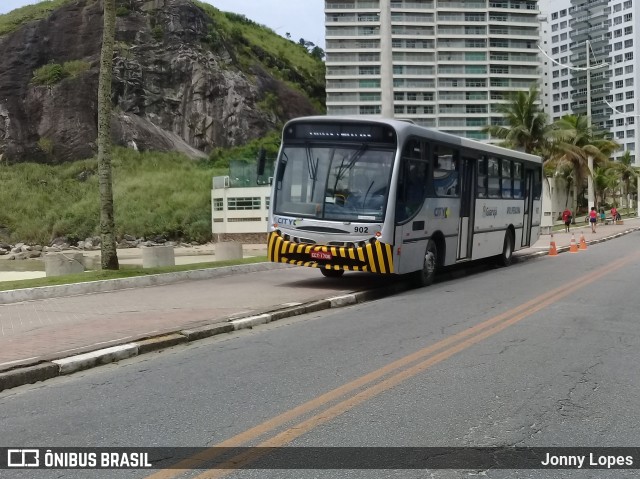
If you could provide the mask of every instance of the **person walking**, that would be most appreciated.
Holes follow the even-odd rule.
[[[565,232],[569,232],[570,230],[570,225],[572,220],[572,216],[571,211],[567,208],[566,207],[564,211],[562,214],[562,219],[565,225]]]
[[[618,219],[618,215],[619,215],[616,207],[614,205],[611,209],[611,214],[612,222],[616,222]]]
[[[589,218],[591,226],[592,233],[596,232],[597,212],[595,207],[591,207],[591,209],[589,213]]]

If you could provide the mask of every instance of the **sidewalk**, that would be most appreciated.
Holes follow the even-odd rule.
[[[640,229],[640,218],[625,218],[622,225],[615,224],[603,225],[599,223],[596,228],[596,233],[592,233],[590,225],[584,223],[577,223],[571,226],[569,233],[565,233],[563,228],[562,230],[553,232],[553,239],[559,252],[569,251],[572,236],[575,237],[576,242],[580,243],[580,236],[584,235],[587,245],[601,242],[635,230]],[[514,253],[514,258],[521,258],[548,254],[551,241],[551,235],[547,234],[540,236],[539,240],[530,248],[523,249]]]
[[[232,267],[62,286],[0,292],[0,391],[156,350],[293,316],[379,298],[408,288],[406,284],[388,277],[364,273],[350,273],[339,279],[323,278],[316,269],[268,263]],[[568,251],[573,234],[578,243],[582,233],[588,243],[601,242],[640,228],[640,219],[625,220],[623,225],[599,225],[595,234],[586,226],[572,228],[571,233],[553,233],[558,252]],[[548,254],[551,236],[545,234],[530,248],[514,253],[514,261],[518,262]]]

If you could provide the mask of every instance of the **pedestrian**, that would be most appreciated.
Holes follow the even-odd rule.
[[[597,214],[596,209],[595,207],[591,207],[591,209],[589,213],[589,217],[591,226],[592,233],[595,233],[596,231]]]
[[[565,208],[564,212],[562,214],[562,219],[565,225],[565,232],[569,232],[570,230],[570,225],[572,220],[572,216],[571,212],[569,208]]]
[[[611,209],[611,218],[613,222],[617,221],[618,219],[618,214],[617,209],[614,204],[614,206]]]
[[[605,223],[606,216],[604,208],[601,208],[600,213],[600,219],[602,224],[606,224]]]

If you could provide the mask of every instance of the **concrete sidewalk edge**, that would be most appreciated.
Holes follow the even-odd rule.
[[[145,338],[132,342],[75,355],[34,364],[18,365],[13,369],[0,373],[0,391],[65,375],[159,350],[223,334],[241,330],[287,318],[322,310],[339,308],[385,297],[412,288],[407,284],[393,284],[386,287],[352,293],[310,302],[265,313],[199,327],[164,333],[158,337]]]
[[[102,365],[171,347],[249,328],[283,319],[313,312],[344,307],[379,299],[413,289],[409,282],[399,282],[381,288],[359,291],[347,294],[287,307],[224,322],[167,332],[155,337],[144,337],[132,342],[94,351],[32,364],[20,364],[11,369],[0,373],[0,391],[45,380]],[[548,255],[548,251],[538,251],[513,257],[513,262],[518,263]],[[589,244],[596,244],[640,230],[639,226],[607,237],[590,241]],[[558,253],[569,252],[569,246],[557,248]],[[257,263],[253,265],[241,265],[244,266],[266,265],[281,266],[274,263]],[[248,269],[242,272],[252,272]]]

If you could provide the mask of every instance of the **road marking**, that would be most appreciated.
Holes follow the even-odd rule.
[[[263,423],[175,464],[175,469],[159,471],[146,479],[168,479],[173,478],[216,458],[222,453],[219,448],[240,446],[255,440],[306,414],[319,410],[316,414],[290,427],[257,445],[257,447],[278,447],[286,444],[317,427],[337,417],[358,405],[398,385],[431,367],[519,322],[535,313],[623,267],[633,260],[640,258],[640,253],[630,257],[622,258],[550,292],[545,293],[533,299],[389,364],[281,414]],[[222,477],[243,466],[257,460],[269,450],[256,449],[235,456],[218,469],[208,471],[198,476],[197,479],[212,479]],[[337,400],[341,402],[329,405]]]
[[[33,360],[39,358],[37,357],[31,357],[33,358],[29,358],[17,360],[1,363],[0,362],[0,367],[27,361]]]

